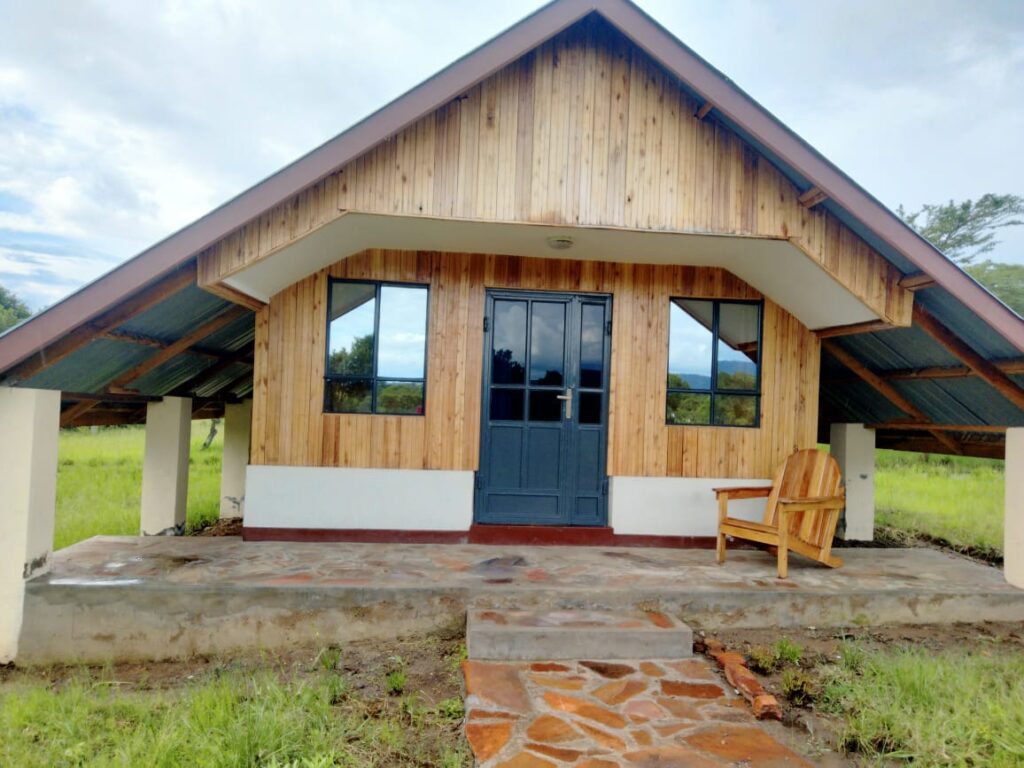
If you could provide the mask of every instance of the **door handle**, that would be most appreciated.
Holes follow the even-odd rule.
[[[572,408],[573,392],[572,388],[567,388],[564,393],[564,394],[556,396],[556,398],[565,402],[565,419],[572,419]]]

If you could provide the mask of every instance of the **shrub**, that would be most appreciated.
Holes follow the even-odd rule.
[[[763,674],[772,674],[779,666],[780,660],[775,648],[764,646],[758,646],[751,649],[747,654],[748,664],[751,670]]]
[[[784,637],[782,637],[774,646],[775,653],[780,664],[784,664],[799,665],[803,654],[803,647]]]
[[[789,668],[782,674],[781,687],[783,695],[790,701],[797,705],[804,706],[813,702],[816,695],[814,681],[810,674],[804,670]]]

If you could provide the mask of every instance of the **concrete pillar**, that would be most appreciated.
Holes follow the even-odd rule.
[[[173,535],[183,533],[186,519],[189,455],[191,431],[191,398],[165,397],[160,401],[147,403],[146,429],[141,498],[141,535]]]
[[[1006,435],[1004,474],[1005,492],[1004,544],[1004,575],[1008,583],[1024,590],[1024,428],[1008,428]]]
[[[837,531],[839,538],[856,541],[872,541],[875,511],[875,432],[860,424],[832,424],[830,431],[831,452],[839,464],[846,490],[846,506]]]
[[[0,387],[0,523],[0,664],[12,661],[16,655],[22,620],[25,580],[48,570],[53,545],[60,417],[60,391]]]
[[[252,400],[248,399],[236,404],[225,405],[220,506],[220,517],[241,517],[244,513],[245,481],[250,455]]]

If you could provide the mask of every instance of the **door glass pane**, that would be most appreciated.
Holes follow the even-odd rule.
[[[494,303],[494,318],[492,338],[492,382],[498,384],[523,384],[525,379],[526,319],[526,302],[497,300]]]
[[[334,412],[367,413],[371,412],[372,398],[372,380],[335,381],[327,382],[329,410]]]
[[[524,390],[518,389],[507,389],[495,388],[491,390],[490,405],[490,419],[494,421],[500,420],[509,421],[522,421],[524,417]]]
[[[580,345],[580,379],[579,386],[586,388],[601,388],[603,383],[605,320],[605,313],[604,306],[593,304],[584,304],[582,308],[581,336]]]
[[[710,405],[711,395],[703,394],[679,392],[669,392],[667,398],[667,410],[666,421],[671,424],[710,424]]]
[[[717,395],[715,402],[715,424],[731,426],[754,426],[757,422],[757,410],[758,400],[757,396],[739,395]]]
[[[723,303],[719,307],[717,387],[723,389],[756,391],[757,381],[758,349],[757,350],[759,306],[755,304]]]
[[[372,284],[336,282],[332,284],[331,297],[331,320],[329,330],[329,346],[328,373],[363,376],[373,376],[373,364],[375,300],[376,286]]]
[[[424,402],[424,384],[419,382],[391,381],[377,380],[377,413],[386,414],[422,414]]]
[[[673,299],[670,304],[670,327],[668,377],[668,388],[673,389],[711,389],[712,350],[713,346],[712,331],[713,301]],[[671,402],[668,410],[672,414]],[[671,423],[693,423],[687,421]]]
[[[602,393],[598,392],[581,392],[579,396],[579,424],[602,424]]]
[[[377,375],[384,377],[419,378],[424,377],[425,361],[427,307],[427,289],[423,287],[387,286],[381,287]]]
[[[536,385],[562,386],[564,377],[564,367],[563,363],[565,340],[565,305],[560,303],[534,302],[532,306],[532,314],[530,358],[530,383]]]
[[[529,396],[529,421],[559,421],[562,417],[562,401],[557,398],[562,392],[558,390],[531,390]]]

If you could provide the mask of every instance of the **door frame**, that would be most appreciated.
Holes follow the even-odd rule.
[[[473,525],[598,526],[608,526],[608,447],[612,368],[612,352],[611,333],[613,314],[613,293],[522,289],[510,288],[486,288],[485,294],[483,324],[480,417],[478,465],[474,475]],[[604,377],[600,425],[588,425],[600,430],[600,489],[597,494],[599,511],[596,522],[572,523],[572,509],[566,510],[565,519],[558,522],[529,521],[517,522],[499,522],[482,520],[487,483],[485,462],[490,452],[489,418],[491,377],[494,301],[501,300],[558,300],[566,302],[568,308],[579,306],[579,312],[567,311],[565,335],[566,340],[565,355],[566,384],[573,382],[572,406],[573,410],[572,428],[568,429],[571,443],[563,449],[563,455],[576,452],[580,429],[579,416],[580,387],[578,380],[580,362],[582,306],[589,300],[604,303],[606,328],[603,335]],[[568,490],[572,492],[572,503],[576,504],[576,478],[569,481],[563,479],[562,496],[566,494],[566,482],[570,483]],[[524,402],[524,427],[528,425],[528,402]],[[525,390],[529,390],[529,373],[527,369]]]

